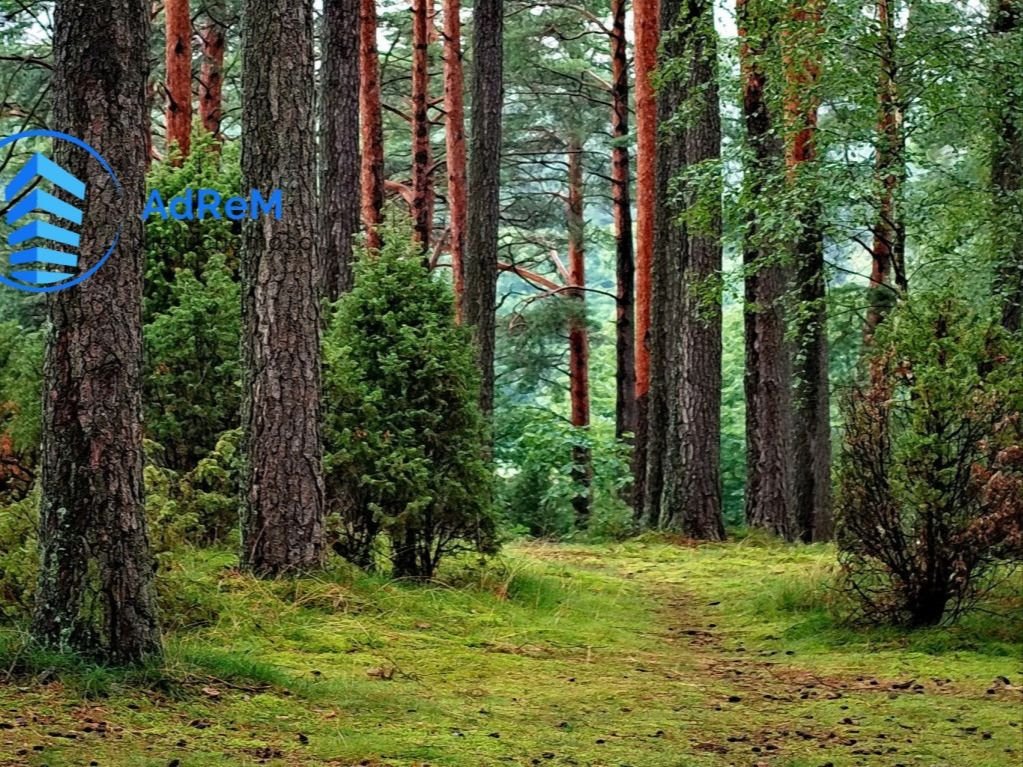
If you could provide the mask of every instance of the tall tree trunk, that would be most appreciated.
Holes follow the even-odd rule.
[[[649,415],[650,406],[648,399],[651,377],[650,344],[654,343],[651,336],[652,278],[656,176],[657,106],[652,80],[656,68],[659,39],[659,0],[633,0],[635,47],[634,54],[637,148],[635,278],[635,384],[636,408],[635,443],[633,455],[633,507],[640,520],[649,519],[644,512],[648,509],[646,483],[647,471]]]
[[[778,16],[760,0],[740,0],[736,3],[739,38],[743,109],[749,160],[744,170],[746,202],[748,211],[743,246],[745,285],[744,327],[745,331],[746,467],[745,494],[745,517],[749,526],[764,529],[789,540],[793,535],[792,461],[791,448],[792,411],[790,354],[786,338],[784,301],[788,285],[789,262],[786,244],[774,233],[771,225],[761,226],[760,215],[778,200],[783,148],[772,118],[766,96],[767,74],[764,62],[768,51],[777,45]]]
[[[354,242],[360,226],[360,191],[359,98],[360,0],[325,0],[323,20],[323,59],[321,67],[321,124],[322,136],[321,169],[321,230],[325,288],[328,296],[333,301],[352,288],[353,275]]]
[[[569,331],[569,363],[571,422],[577,433],[578,441],[573,450],[573,477],[576,487],[576,494],[572,500],[578,529],[586,529],[590,516],[592,467],[587,435],[581,433],[590,426],[590,400],[588,370],[589,356],[589,342],[586,315],[585,290],[585,241],[583,173],[582,160],[583,144],[577,137],[572,137],[567,148],[568,177],[567,220],[569,272],[571,285],[579,289],[570,291],[570,298],[578,304],[572,316]]]
[[[463,62],[461,44],[460,0],[444,0],[444,98],[446,117],[446,147],[447,193],[449,213],[449,245],[457,314],[461,317],[461,297],[464,291],[464,280],[463,267],[467,218],[466,165],[467,160],[465,135]]]
[[[905,265],[905,230],[900,203],[901,190],[905,175],[905,146],[902,123],[903,116],[898,83],[897,37],[895,0],[877,0],[879,32],[878,121],[876,129],[875,176],[879,195],[877,217],[874,226],[872,248],[872,267],[870,281],[871,298],[865,334],[869,339],[900,294],[905,292],[908,286]]]
[[[366,245],[370,250],[379,249],[381,243],[379,227],[382,222],[384,198],[384,149],[379,59],[377,43],[377,20],[375,0],[360,0],[360,124],[362,156],[361,161],[361,200],[362,222],[367,234]]]
[[[263,576],[315,568],[321,563],[324,539],[324,488],[320,426],[320,351],[322,266],[315,229],[315,169],[313,23],[312,0],[246,0],[243,39],[243,94],[242,161],[243,188],[261,190],[266,196],[274,189],[282,189],[283,215],[279,220],[270,216],[244,221],[242,239],[244,399],[242,419],[246,462],[243,487],[243,566]]]
[[[224,0],[205,0],[206,16],[201,33],[202,47],[202,63],[200,75],[199,100],[200,119],[204,129],[217,139],[221,139],[221,124],[223,113],[223,83],[227,28],[227,9]]]
[[[494,392],[494,365],[496,296],[500,207],[501,140],[503,95],[503,2],[499,0],[478,0],[474,6],[473,63],[474,67],[472,83],[470,147],[468,173],[469,206],[465,261],[463,265],[465,287],[462,299],[462,317],[473,329],[481,380],[480,402],[482,411],[489,416],[493,412]]]
[[[629,81],[627,41],[625,32],[626,0],[613,0],[611,38],[612,68],[612,137],[614,141],[612,152],[612,201],[614,213],[617,295],[616,340],[617,361],[616,372],[616,435],[619,439],[636,432],[637,412],[635,360],[636,348],[634,287],[635,271],[630,194],[630,160],[628,147]]]
[[[412,129],[413,133],[412,148],[413,152],[412,171],[412,214],[416,236],[425,251],[430,247],[432,231],[432,203],[433,191],[431,181],[431,157],[429,108],[429,49],[431,24],[430,3],[426,0],[413,0],[412,5],[413,22],[412,26],[413,40],[412,69]]]
[[[795,0],[789,12],[790,24],[784,39],[786,84],[785,109],[786,163],[788,181],[797,191],[795,216],[798,226],[794,250],[796,262],[796,290],[799,306],[795,314],[793,456],[795,466],[793,492],[796,535],[805,542],[829,539],[832,534],[831,494],[831,447],[826,288],[827,284],[820,202],[816,188],[804,189],[812,182],[815,163],[819,100],[817,93],[820,74],[821,0]]]
[[[143,222],[134,212],[143,209],[146,157],[149,8],[146,0],[60,0],[55,7],[53,102],[55,127],[90,144],[103,155],[121,183],[119,190],[105,170],[88,155],[65,142],[55,142],[56,161],[88,186],[80,233],[82,270],[94,265],[120,230],[115,258],[80,285],[57,293],[48,302],[50,327],[45,357],[40,532],[41,567],[32,634],[47,648],[75,650],[112,664],[132,663],[160,653],[161,643],[153,587],[154,564],[150,554],[143,498],[142,404],[141,400]]]
[[[1020,82],[1020,70],[1011,62],[1007,64],[999,64],[1000,76],[996,78],[998,91],[996,99],[996,135],[992,166],[996,238],[997,286],[1002,302],[1002,323],[1006,329],[1017,333],[1023,325],[1023,125],[1018,98],[1018,87],[1014,95],[1011,84]],[[1018,51],[1023,43],[1023,0],[995,0],[992,27],[996,49],[1004,56],[1011,50]]]
[[[172,144],[177,144],[182,158],[189,155],[192,112],[191,68],[192,50],[192,27],[188,0],[166,0],[164,7],[166,27],[166,44],[165,48],[167,80],[166,144],[169,151]]]
[[[717,81],[716,39],[711,2],[667,0],[661,5],[665,60],[684,64],[683,69],[664,80],[658,92],[660,123],[679,122],[680,111],[686,115],[676,133],[665,138],[658,164],[659,193],[656,248],[664,251],[677,278],[668,345],[671,370],[666,398],[669,417],[659,526],[700,539],[719,540],[725,536],[721,511],[720,437],[722,326],[720,275],[722,269],[720,180],[709,188],[687,190],[679,207],[668,186],[689,168],[719,161],[721,136]],[[703,221],[679,223],[678,217],[697,205],[704,211]]]

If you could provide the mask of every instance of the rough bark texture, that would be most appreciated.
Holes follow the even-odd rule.
[[[488,415],[493,412],[496,292],[500,209],[501,136],[503,95],[503,2],[499,0],[478,0],[474,8],[473,65],[470,147],[468,174],[468,227],[464,265],[465,287],[462,299],[462,317],[473,329],[481,381],[480,402],[482,411]]]
[[[785,108],[786,164],[788,182],[797,187],[795,216],[798,226],[793,250],[796,262],[795,287],[799,304],[794,321],[793,463],[794,467],[793,504],[796,536],[804,542],[829,539],[832,535],[831,488],[831,449],[826,290],[827,286],[820,204],[815,191],[799,189],[816,161],[816,142],[819,102],[817,90],[820,74],[819,56],[821,13],[820,0],[795,0],[789,11],[789,30],[783,42],[785,48],[784,63],[786,82]]]
[[[872,248],[872,267],[870,280],[871,298],[865,333],[869,339],[899,295],[908,288],[905,264],[905,230],[900,203],[901,190],[905,175],[905,146],[902,125],[902,108],[898,86],[896,17],[893,0],[878,0],[879,48],[880,70],[878,80],[878,121],[876,131],[875,162],[876,183],[879,193],[877,216],[874,226]]]
[[[590,422],[590,398],[588,373],[589,347],[584,288],[586,284],[585,263],[585,241],[582,142],[573,138],[568,144],[568,190],[566,216],[568,239],[569,276],[571,285],[580,289],[569,292],[569,297],[578,304],[569,329],[569,362],[571,421],[575,429],[586,430]],[[573,451],[573,478],[580,491],[572,500],[578,529],[586,529],[590,514],[591,456],[589,448],[578,444]]]
[[[283,191],[283,216],[279,221],[270,216],[244,222],[242,240],[244,393],[242,422],[245,433],[246,468],[243,486],[243,566],[264,576],[318,567],[323,553],[324,489],[320,427],[320,348],[322,267],[315,230],[315,158],[312,0],[246,0],[243,42],[243,83],[242,168],[244,189]]]
[[[635,279],[635,346],[636,429],[633,465],[633,508],[642,522],[646,505],[646,460],[650,452],[647,442],[650,406],[648,400],[651,374],[650,349],[651,308],[652,304],[651,276],[653,259],[656,174],[657,105],[652,80],[656,64],[659,35],[659,0],[634,0],[633,6],[635,43],[635,89],[637,145]]]
[[[362,154],[361,163],[361,199],[362,221],[367,237],[367,248],[376,249],[380,247],[379,226],[382,222],[382,214],[385,195],[384,186],[384,151],[379,59],[377,44],[377,21],[375,0],[360,0],[360,125]]]
[[[169,149],[175,143],[178,147],[183,158],[189,154],[192,112],[191,69],[192,47],[192,29],[188,0],[166,0],[164,6],[166,35],[165,56],[167,77],[166,86],[167,103],[166,120],[166,144]]]
[[[788,540],[794,534],[793,517],[791,441],[792,413],[790,352],[786,340],[784,301],[788,285],[788,257],[786,245],[767,227],[760,226],[760,213],[769,207],[772,191],[777,192],[782,170],[783,145],[774,125],[766,96],[767,74],[763,59],[777,33],[777,15],[769,12],[761,0],[739,0],[736,5],[740,46],[740,69],[748,158],[744,173],[748,210],[743,248],[745,283],[745,354],[746,444],[745,517],[749,526],[767,530]]]
[[[206,131],[215,137],[220,138],[223,112],[223,83],[228,23],[226,3],[221,0],[205,0],[205,18],[201,32],[202,50],[202,62],[199,87],[199,107],[201,123]]]
[[[149,6],[144,0],[61,0],[55,7],[53,102],[55,128],[86,141],[106,158],[121,183],[120,191],[96,160],[65,142],[55,142],[55,160],[87,185],[80,249],[83,270],[97,262],[120,228],[117,250],[104,267],[80,285],[55,294],[48,301],[50,328],[45,356],[40,537],[41,570],[32,633],[46,647],[79,651],[111,664],[131,663],[159,653],[161,645],[152,581],[155,566],[149,552],[143,497],[142,409],[141,404],[143,223],[133,212],[143,209],[146,159]]]
[[[996,117],[997,135],[994,148],[992,167],[992,183],[994,199],[998,288],[1003,301],[1002,322],[1008,330],[1018,332],[1023,324],[1023,120],[1017,95],[1012,94],[1011,83],[1019,83],[1020,72],[1009,70],[996,79],[1001,86],[996,102]],[[992,28],[996,44],[1010,50],[1008,45],[1023,45],[1023,0],[995,0]]]
[[[663,125],[675,117],[675,128],[662,140],[658,162],[658,204],[656,222],[655,259],[665,259],[672,285],[666,339],[669,370],[666,400],[668,415],[659,526],[700,539],[719,540],[725,536],[721,511],[720,444],[721,373],[721,314],[720,273],[722,268],[720,190],[717,183],[712,188],[688,189],[681,194],[672,194],[671,186],[686,169],[720,158],[721,131],[716,76],[716,35],[713,24],[713,5],[708,2],[665,1],[660,8],[665,59],[683,65],[666,78],[658,91],[659,123]],[[696,206],[702,211],[697,222],[678,220]]]
[[[413,53],[412,58],[412,173],[412,201],[411,210],[415,233],[425,252],[431,244],[433,199],[429,113],[429,49],[431,24],[430,3],[426,0],[412,0],[412,11]]]
[[[360,227],[360,178],[361,170],[359,137],[359,52],[360,0],[325,0],[322,33],[323,61],[321,67],[321,211],[320,230],[325,286],[328,297],[333,301],[352,288],[354,241]]]
[[[461,319],[461,297],[464,291],[464,279],[463,268],[467,220],[466,164],[467,160],[465,133],[463,61],[461,43],[460,0],[444,0],[444,98],[446,117],[446,148],[447,194],[449,214],[449,246],[452,271],[452,281],[456,303],[456,312]]]
[[[629,81],[627,42],[625,30],[626,10],[625,0],[614,0],[612,7],[611,47],[612,59],[612,138],[616,141],[612,153],[612,201],[614,214],[617,296],[616,333],[616,435],[620,438],[636,432],[637,410],[635,361],[636,353],[635,310],[634,293],[635,271],[630,193],[630,160],[628,147]]]

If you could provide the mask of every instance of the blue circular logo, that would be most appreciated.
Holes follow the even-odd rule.
[[[87,191],[85,184],[41,153],[35,153],[16,174],[14,178],[4,189],[8,224],[20,223],[29,214],[37,211],[51,214],[74,225],[82,222],[82,211],[73,204],[58,198],[33,184],[38,176],[83,202]],[[77,274],[60,271],[46,271],[45,267],[0,274],[0,283],[22,291],[37,293],[50,293],[70,288],[86,280],[105,264],[117,245],[123,226],[119,226],[99,261],[85,271]],[[73,229],[37,219],[21,226],[8,236],[7,241],[12,248],[33,240],[46,240],[78,250],[79,236]],[[50,138],[56,141],[65,141],[86,152],[109,174],[119,199],[123,197],[123,188],[111,166],[96,150],[83,140],[58,131],[42,129],[32,129],[0,139],[0,149],[26,138]],[[16,267],[36,263],[78,268],[78,254],[37,246],[11,254],[9,266]]]

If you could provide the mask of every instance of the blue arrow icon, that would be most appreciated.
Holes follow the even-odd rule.
[[[65,219],[75,224],[82,224],[82,212],[72,205],[63,201],[42,189],[35,189],[26,196],[8,211],[6,218],[7,223],[12,225],[26,215],[36,210],[52,214]]]

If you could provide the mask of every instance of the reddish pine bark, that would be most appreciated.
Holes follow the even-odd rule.
[[[628,146],[629,83],[627,41],[625,32],[626,0],[613,0],[612,7],[611,49],[612,57],[612,136],[616,143],[612,151],[612,199],[615,229],[617,300],[616,335],[617,366],[616,383],[616,435],[620,438],[627,434],[635,434],[637,414],[635,360],[636,349],[634,289],[635,271],[630,194],[630,160]]]
[[[191,23],[188,0],[166,0],[165,6],[166,44],[165,48],[167,79],[166,84],[167,103],[166,120],[166,142],[168,150],[172,144],[177,144],[182,157],[187,157],[190,149],[190,137],[192,113],[191,92]]]
[[[225,4],[219,0],[207,0],[206,18],[201,32],[202,50],[202,65],[200,77],[199,102],[200,119],[204,129],[216,138],[220,138],[222,115],[222,98],[227,25]]]
[[[633,7],[635,39],[635,91],[637,136],[636,165],[635,317],[635,394],[637,401],[635,441],[633,506],[638,515],[644,507],[649,407],[650,372],[652,277],[656,172],[657,105],[652,79],[656,67],[659,36],[659,0],[634,0]]]
[[[384,198],[384,154],[379,59],[376,36],[377,32],[377,21],[375,0],[361,0],[360,31],[360,129],[362,150],[361,171],[361,197],[362,221],[367,233],[367,248],[378,249],[381,243],[379,229],[381,223]]]
[[[464,287],[463,266],[467,215],[466,174],[467,162],[465,132],[464,101],[464,80],[461,41],[460,0],[444,0],[444,93],[446,117],[446,159],[448,186],[449,226],[450,252],[457,317],[461,320],[461,304]]]
[[[571,417],[572,425],[579,430],[588,428],[590,420],[589,382],[588,375],[589,347],[585,305],[585,291],[576,289],[568,295],[579,304],[569,327],[569,362]],[[582,142],[574,138],[568,144],[568,182],[567,215],[569,273],[571,285],[575,288],[584,288],[586,280],[585,271],[584,204],[582,157]],[[577,445],[573,452],[573,476],[580,491],[572,501],[577,525],[582,530],[588,522],[590,511],[591,456],[588,447]]]
[[[896,76],[896,23],[893,0],[877,0],[880,49],[880,70],[878,80],[878,119],[876,131],[875,164],[876,183],[879,190],[879,205],[873,231],[871,276],[870,285],[872,298],[867,320],[866,335],[870,337],[897,296],[908,288],[904,261],[905,233],[899,205],[899,196],[905,173],[905,147],[902,129],[902,112]]]
[[[428,0],[413,0],[412,8],[413,18],[412,101],[413,160],[412,165],[412,215],[416,236],[425,250],[430,245],[432,230],[432,199],[430,129],[428,110],[429,70],[430,10]]]

